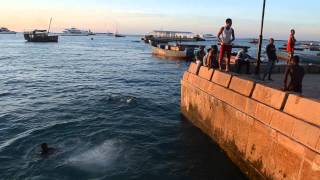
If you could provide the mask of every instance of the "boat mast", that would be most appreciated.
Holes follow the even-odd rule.
[[[51,16],[50,21],[48,30],[48,34],[49,34],[51,26],[52,18]]]

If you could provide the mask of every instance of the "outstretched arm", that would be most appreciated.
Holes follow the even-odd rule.
[[[223,42],[221,38],[222,32],[223,34],[224,27],[221,27],[217,35],[218,40],[220,43],[224,43]]]

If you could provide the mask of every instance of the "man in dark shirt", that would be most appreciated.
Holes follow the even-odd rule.
[[[304,68],[299,65],[300,58],[298,57],[300,56],[293,56],[291,60],[291,64],[288,65],[286,69],[284,81],[284,90],[287,91],[292,91],[298,93],[302,93],[302,82],[305,74],[304,69]],[[289,84],[287,83],[289,75],[290,77],[290,82]]]
[[[268,80],[272,81],[271,77],[273,68],[274,68],[275,64],[275,63],[277,60],[278,59],[276,53],[276,48],[274,44],[274,39],[272,38],[270,38],[270,42],[267,46],[266,48],[268,59],[268,63],[267,68],[265,72],[263,78],[263,82],[268,74]]]

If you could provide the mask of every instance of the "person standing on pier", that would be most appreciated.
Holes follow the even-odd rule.
[[[305,73],[304,68],[299,65],[300,60],[299,56],[294,56],[291,58],[291,62],[289,65],[288,64],[285,72],[284,85],[284,90],[287,91],[292,91],[298,93],[302,93],[302,83]],[[290,75],[290,80],[289,85],[287,82]]]
[[[228,18],[227,20],[226,18],[226,25],[220,28],[220,30],[217,36],[219,41],[221,44],[219,59],[219,69],[222,70],[222,62],[225,53],[227,54],[226,71],[227,72],[231,71],[230,70],[230,63],[232,47],[232,43],[235,39],[235,35],[234,30],[232,27],[232,19]]]
[[[272,81],[272,78],[271,77],[273,69],[275,65],[276,61],[278,61],[278,59],[276,53],[276,48],[274,44],[274,39],[272,38],[271,37],[269,42],[271,42],[267,45],[266,49],[268,58],[268,63],[267,68],[265,74],[264,72],[263,80],[263,82],[268,74],[268,80]]]
[[[290,58],[292,58],[294,55],[295,46],[296,42],[295,35],[295,30],[293,29],[292,28],[289,39],[288,40],[287,47],[287,51]]]

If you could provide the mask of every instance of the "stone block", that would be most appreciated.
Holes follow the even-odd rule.
[[[319,180],[320,178],[320,164],[317,164],[313,162],[304,161],[301,171],[301,176],[300,174],[301,180],[307,179],[305,180]]]
[[[280,90],[265,86],[261,84],[256,84],[252,97],[254,99],[258,101],[274,108],[280,110],[282,107],[284,103],[286,97],[286,93]]]
[[[273,154],[276,143],[275,131],[263,124],[258,121],[254,121],[254,124],[250,130],[248,138],[248,143],[246,149],[246,156],[248,161],[260,172],[269,172],[268,168],[272,169],[275,166],[274,163],[270,162],[270,158]]]
[[[190,73],[186,71],[183,76],[182,80],[184,81],[188,81],[189,75]]]
[[[193,74],[197,74],[197,64],[195,63],[191,63],[189,67],[188,72],[192,73]]]
[[[226,73],[216,70],[215,72],[214,70],[213,76],[211,81],[215,83],[225,87],[228,88],[229,85],[231,80],[232,75],[227,73]]]
[[[294,126],[296,121],[300,121],[299,120],[287,114],[280,111],[274,111],[272,117],[271,116],[271,121],[270,126],[275,129],[276,129],[282,133],[288,136],[291,136],[293,131]]]
[[[255,83],[252,81],[248,80],[235,76],[233,76],[231,80],[230,86],[229,88],[241,94],[249,97],[251,94],[253,90]]]
[[[205,79],[209,81],[210,81],[213,75],[214,70],[212,69],[210,69],[207,67],[202,66],[200,69],[199,74],[200,77]]]
[[[305,147],[289,138],[279,133],[277,135],[277,144],[272,154],[268,157],[270,161],[273,161],[274,165],[275,165],[273,169],[270,169],[267,171],[272,172],[273,179],[299,179],[299,173],[304,156],[305,152]]]
[[[320,128],[312,125],[308,123],[301,121],[295,121],[292,136],[294,138],[298,141],[305,145],[310,147],[314,149],[316,149],[317,145],[320,135]]]
[[[284,112],[285,112],[291,115],[304,120],[313,124],[320,126],[320,102],[318,101],[309,99],[295,95],[291,94],[292,95],[289,95],[288,99],[285,105]]]

